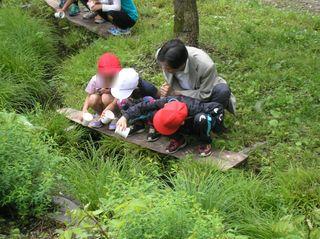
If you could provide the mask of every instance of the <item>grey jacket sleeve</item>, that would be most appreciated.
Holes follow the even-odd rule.
[[[205,100],[209,98],[211,96],[212,90],[214,86],[216,76],[216,72],[215,67],[213,64],[211,67],[207,69],[200,79],[200,84],[198,89],[192,90],[182,90],[178,92],[183,95],[201,100]]]

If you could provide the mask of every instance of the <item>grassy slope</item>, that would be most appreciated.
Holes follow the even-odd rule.
[[[233,131],[225,138],[218,138],[214,143],[215,147],[236,150],[259,141],[267,141],[267,146],[255,152],[250,161],[253,167],[260,166],[265,170],[271,170],[273,165],[284,167],[290,164],[310,166],[317,166],[316,159],[319,154],[319,125],[315,122],[319,122],[319,96],[320,62],[319,58],[320,26],[320,17],[306,14],[280,11],[274,8],[260,5],[254,1],[213,1],[209,0],[199,2],[200,19],[201,29],[200,38],[201,46],[207,50],[217,64],[219,73],[228,80],[238,100],[238,114],[236,118],[228,116],[227,122]],[[142,17],[134,31],[134,35],[129,38],[112,38],[105,40],[97,40],[85,49],[65,62],[59,77],[66,105],[80,108],[84,95],[84,87],[95,71],[95,63],[98,56],[105,51],[112,51],[119,55],[125,66],[134,66],[141,72],[143,77],[159,85],[162,81],[162,77],[153,57],[156,50],[164,41],[172,38],[172,12],[171,5],[166,5],[166,1],[160,0],[142,1],[138,3]]]
[[[24,109],[28,107],[34,106],[35,102],[39,101],[44,104],[50,101],[48,95],[53,96],[52,86],[49,80],[52,73],[52,67],[55,63],[56,59],[55,45],[55,41],[50,27],[41,20],[31,18],[20,10],[7,8],[8,9],[0,9],[0,17],[1,27],[0,36],[1,40],[0,47],[1,54],[0,59],[1,66],[0,71],[1,81],[0,86],[0,107],[9,109],[14,108],[18,110]]]

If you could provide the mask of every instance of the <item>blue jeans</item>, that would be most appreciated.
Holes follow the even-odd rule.
[[[137,89],[133,92],[131,97],[137,99],[138,99],[142,98],[146,96],[150,96],[155,99],[158,99],[159,97],[158,93],[158,89],[151,83],[140,78],[139,81]]]

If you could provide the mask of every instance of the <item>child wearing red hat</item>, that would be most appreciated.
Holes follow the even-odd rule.
[[[87,94],[82,110],[83,114],[84,113],[88,112],[89,108],[93,109],[98,115],[101,115],[102,111],[109,105],[113,102],[114,98],[111,94],[111,85],[115,76],[118,74],[121,69],[121,65],[120,61],[117,56],[111,53],[104,53],[99,59],[97,65],[97,74],[92,77],[85,90]]]
[[[182,133],[195,134],[198,138],[200,142],[200,146],[198,147],[199,155],[203,157],[211,155],[212,151],[212,147],[211,144],[212,140],[210,135],[211,131],[222,132],[224,114],[224,110],[221,104],[214,102],[202,102],[199,100],[184,96],[173,96],[159,99],[152,102],[142,102],[131,107],[125,111],[117,123],[117,127],[123,129],[127,127],[127,122],[132,123],[143,115],[153,117],[153,124],[155,128],[160,134],[170,136],[170,142],[166,149],[167,153],[174,153],[186,146],[187,143]],[[153,111],[153,115],[149,113]]]

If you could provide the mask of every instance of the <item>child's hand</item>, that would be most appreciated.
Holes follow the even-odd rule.
[[[165,97],[169,95],[170,91],[172,90],[170,85],[166,83],[164,83],[161,87],[160,93],[161,91],[161,97]]]
[[[116,123],[118,129],[122,131],[124,131],[127,127],[127,119],[123,116],[117,121],[117,125]]]
[[[102,9],[102,4],[99,4],[95,3],[91,9],[93,11],[103,10]]]
[[[100,95],[105,94],[110,94],[111,93],[111,89],[109,88],[100,88],[98,91],[98,92]]]

